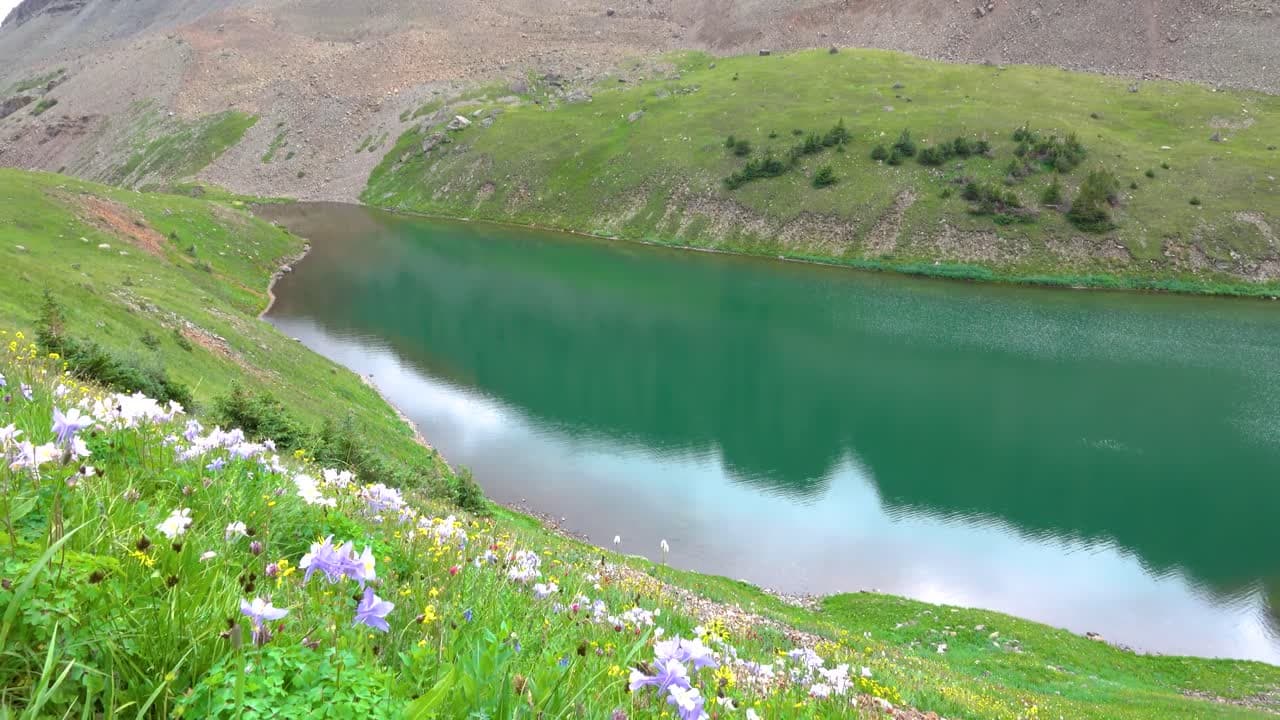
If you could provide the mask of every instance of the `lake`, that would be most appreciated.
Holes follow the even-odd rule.
[[[345,205],[304,204],[264,208],[263,213],[313,242],[310,254],[278,282],[268,321],[318,352],[370,378],[454,465],[466,465],[494,500],[553,516],[593,541],[657,559],[663,538],[671,544],[669,563],[791,592],[879,591],[934,602],[994,609],[1106,638],[1144,651],[1280,661],[1280,303],[976,285],[662,248],[497,226],[425,220]]]

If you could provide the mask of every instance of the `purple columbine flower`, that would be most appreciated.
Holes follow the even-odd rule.
[[[689,664],[696,670],[709,667],[713,668],[717,667],[713,652],[699,639],[682,639],[678,636],[668,640],[656,642],[654,647],[656,659],[660,662],[672,659]]]
[[[23,396],[29,403],[33,398],[32,387],[28,384],[24,383],[20,387],[20,391]]]
[[[471,622],[473,617],[472,609],[468,608],[468,609],[464,611],[463,616],[466,622]]]
[[[77,433],[93,425],[94,421],[87,416],[82,414],[78,408],[71,408],[65,415],[58,407],[53,408],[53,422],[51,430],[56,434],[56,442],[60,447],[67,448]]]
[[[241,613],[251,619],[253,623],[253,634],[255,644],[263,645],[269,637],[264,623],[268,621],[280,620],[288,614],[288,609],[274,607],[271,603],[260,598],[255,598],[252,602],[242,599],[240,607]]]
[[[5,377],[1,372],[0,375],[0,388],[4,388],[7,387],[7,381]]]
[[[363,598],[358,604],[353,624],[363,624],[385,632],[389,631],[389,625],[384,618],[396,607],[393,603],[383,600],[374,594],[372,587],[366,587]]]
[[[630,689],[633,693],[640,688],[651,685],[657,687],[660,695],[671,687],[690,688],[688,669],[680,661],[673,659],[663,661],[657,661],[655,665],[657,670],[653,676],[647,676],[639,670],[633,669],[630,676]]]
[[[226,464],[225,458],[217,457],[206,465],[206,470],[213,472],[216,472],[222,470]]]
[[[704,710],[705,700],[697,688],[691,688],[671,687],[667,703],[676,706],[681,720],[704,720],[708,717]]]

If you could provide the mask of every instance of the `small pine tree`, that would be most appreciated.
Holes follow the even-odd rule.
[[[878,161],[886,160],[889,156],[889,153],[887,149],[884,145],[880,144],[875,146],[872,150],[870,155],[871,159]]]
[[[917,146],[912,138],[908,129],[904,129],[893,146],[894,150],[906,157],[911,157],[915,155],[917,151]]]
[[[813,178],[813,187],[818,188],[824,188],[836,184],[838,181],[832,168],[830,165],[824,165],[816,172]]]
[[[1044,190],[1041,196],[1041,204],[1045,206],[1054,207],[1060,206],[1062,202],[1062,188],[1057,176],[1053,180]]]

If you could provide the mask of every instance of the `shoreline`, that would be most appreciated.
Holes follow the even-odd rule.
[[[1081,275],[1058,274],[1042,275],[1007,275],[979,265],[934,262],[888,263],[875,260],[760,253],[711,247],[701,247],[614,235],[603,235],[586,231],[515,221],[451,216],[365,203],[361,200],[356,205],[400,216],[433,220],[555,233],[596,240],[762,260],[787,262],[861,272],[891,274],[912,278],[1007,286],[1103,292],[1115,292],[1266,301],[1280,301],[1280,285],[1268,287],[1240,281],[1216,282],[1181,280],[1173,278],[1133,278],[1096,273]]]

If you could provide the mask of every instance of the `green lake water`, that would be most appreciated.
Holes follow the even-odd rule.
[[[657,557],[662,538],[671,545],[670,563],[783,590],[822,593],[871,589],[931,601],[1001,610],[1155,652],[1251,658],[1280,663],[1280,303],[970,285],[650,247],[515,229],[408,218],[352,206],[307,204],[263,210],[313,243],[312,253],[279,282],[269,320],[284,332],[373,380],[454,464],[467,465],[495,500],[554,516],[604,546],[621,534],[621,551]]]

